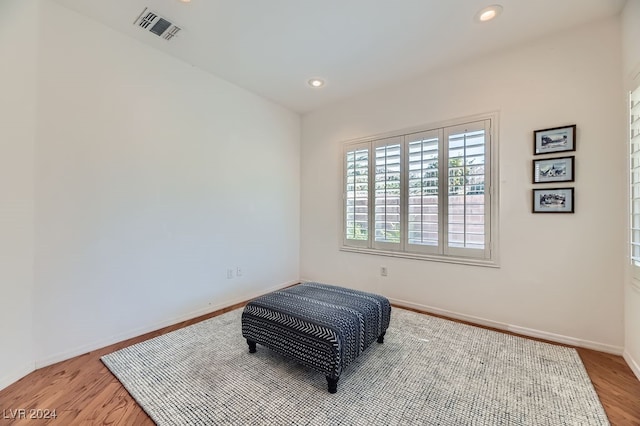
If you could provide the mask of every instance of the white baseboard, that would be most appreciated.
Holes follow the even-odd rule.
[[[276,285],[257,293],[226,301],[216,305],[202,308],[174,318],[131,330],[117,335],[95,341],[79,347],[36,360],[35,364],[31,364],[0,378],[0,390],[4,388],[37,369],[50,365],[132,338],[216,311],[259,296],[266,293],[284,288],[301,281],[295,280]],[[640,379],[640,365],[621,347],[605,344],[508,324],[473,316],[397,299],[389,298],[393,304],[468,322],[520,334],[525,336],[539,338],[555,342],[623,356],[636,376]]]
[[[623,354],[623,357],[639,381],[640,379],[640,364],[635,360],[633,358],[629,352],[625,350]]]
[[[389,300],[394,304],[427,312],[455,319],[466,321],[471,323],[508,331],[530,337],[539,338],[558,343],[595,350],[616,355],[623,355],[623,347],[615,346],[571,337],[528,328],[513,325],[455,312],[424,305],[414,303],[402,300],[389,298]]]
[[[154,331],[216,311],[254,298],[266,293],[284,288],[299,282],[298,280],[294,280],[279,284],[263,290],[263,291],[238,298],[229,300],[212,306],[207,306],[177,317],[162,321],[102,339],[62,352],[40,359],[35,360],[35,369],[42,368],[98,349]]]
[[[32,361],[19,367],[9,372],[4,376],[0,378],[0,390],[5,388],[19,380],[34,371],[35,371],[35,365]]]

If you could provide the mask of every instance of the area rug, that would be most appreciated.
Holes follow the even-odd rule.
[[[475,425],[609,425],[608,419],[576,350],[499,333],[393,307],[391,323],[383,344],[374,343],[342,373],[336,394],[328,394],[325,377],[258,345],[258,352],[251,355],[241,333],[240,309],[105,355],[102,360],[153,420],[160,425]]]

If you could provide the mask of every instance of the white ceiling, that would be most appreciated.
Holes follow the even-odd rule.
[[[484,54],[618,14],[626,0],[332,0],[321,2],[306,0],[192,0],[188,5],[175,0],[54,0],[64,5],[117,30],[295,111],[305,113],[339,100]],[[169,43],[132,24],[146,6],[184,29]],[[475,13],[494,2],[504,6],[503,14],[494,21],[481,24],[474,21]],[[322,89],[312,89],[306,83],[312,77],[324,78],[327,83]]]

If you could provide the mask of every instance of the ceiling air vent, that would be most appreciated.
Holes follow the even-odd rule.
[[[182,29],[167,19],[162,17],[158,14],[149,10],[148,8],[145,8],[133,24],[162,38],[169,41]]]

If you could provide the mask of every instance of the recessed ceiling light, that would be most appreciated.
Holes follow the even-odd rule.
[[[325,83],[322,79],[315,78],[309,80],[308,83],[311,87],[316,88],[322,87]]]
[[[192,1],[190,0],[179,0],[180,2],[185,3],[189,3]]]
[[[494,19],[499,16],[502,12],[503,8],[501,5],[491,5],[480,10],[475,16],[475,20],[479,22],[486,22]]]

